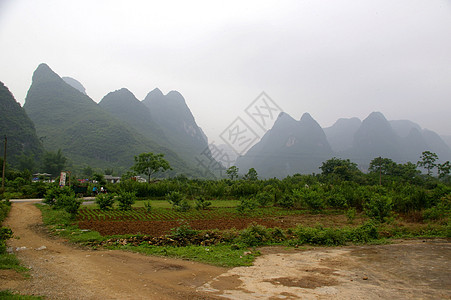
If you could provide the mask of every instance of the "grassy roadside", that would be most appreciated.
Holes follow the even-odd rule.
[[[17,300],[42,300],[46,299],[44,297],[27,295],[22,295],[6,290],[2,291],[0,291],[0,299]]]
[[[36,204],[42,211],[43,221],[48,227],[51,233],[58,235],[72,242],[94,247],[101,247],[139,252],[150,255],[166,256],[192,260],[225,267],[244,266],[251,265],[255,258],[260,254],[256,247],[268,245],[274,245],[290,247],[297,247],[301,245],[330,246],[357,244],[372,244],[389,243],[391,238],[450,238],[450,229],[447,220],[441,222],[421,224],[405,223],[399,216],[388,223],[380,223],[369,221],[360,226],[326,227],[316,224],[300,226],[290,229],[268,228],[255,224],[241,231],[234,230],[221,232],[217,231],[209,232],[196,231],[187,227],[174,229],[170,235],[157,238],[139,235],[101,236],[98,232],[92,231],[80,230],[70,218],[69,214],[64,211],[51,209],[47,206]],[[212,234],[215,238],[215,242],[210,242]],[[327,213],[324,218],[328,217]]]
[[[7,247],[6,246],[6,240],[13,237],[13,232],[9,228],[1,226],[0,229],[0,269],[12,269],[16,271],[24,274],[24,276],[27,276],[26,272],[28,269],[22,266],[17,258],[14,254],[11,254],[6,251]],[[0,200],[0,224],[2,224],[4,220],[7,216],[9,212],[11,207],[11,203],[7,200]]]

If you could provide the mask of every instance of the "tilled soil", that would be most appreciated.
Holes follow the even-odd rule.
[[[23,263],[31,268],[31,279],[25,279],[13,271],[0,271],[0,289],[11,289],[26,294],[42,295],[50,299],[251,299],[451,299],[451,276],[450,272],[451,242],[444,240],[425,240],[401,241],[392,245],[297,249],[289,250],[279,247],[266,247],[261,249],[263,255],[256,260],[254,266],[226,269],[182,260],[151,257],[129,252],[79,249],[59,238],[50,238],[42,227],[39,209],[28,203],[15,203],[5,224],[12,228],[17,238],[9,241],[9,245],[18,250],[17,254]]]

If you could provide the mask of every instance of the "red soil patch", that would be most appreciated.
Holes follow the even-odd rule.
[[[181,226],[180,222],[175,220],[171,221],[90,221],[79,221],[78,224],[79,228],[97,231],[102,235],[136,234],[140,233],[152,236],[159,236],[169,234],[171,229]],[[215,229],[222,230],[232,229],[234,228],[240,230],[246,228],[252,223],[256,223],[268,227],[286,227],[284,225],[276,220],[266,219],[268,220],[247,218],[239,219],[232,219],[199,220],[190,220],[185,222],[184,224],[188,224],[192,229],[199,230],[211,230]]]

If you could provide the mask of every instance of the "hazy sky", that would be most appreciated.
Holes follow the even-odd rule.
[[[98,102],[109,92],[126,87],[141,101],[156,86],[165,93],[175,89],[183,94],[197,121],[212,141],[220,142],[217,135],[238,117],[255,126],[243,111],[263,90],[285,111],[298,120],[307,111],[324,127],[330,126],[340,117],[358,117],[362,120],[373,111],[381,111],[389,119],[409,119],[441,134],[451,135],[451,0],[364,0],[232,1],[126,1],[0,0],[0,79],[12,92],[18,102],[23,103],[34,71],[40,62],[46,62],[58,75],[74,77],[84,85],[89,96]]]

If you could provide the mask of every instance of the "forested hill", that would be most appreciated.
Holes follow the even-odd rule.
[[[193,174],[197,171],[187,165],[175,152],[161,146],[156,142],[140,134],[130,126],[124,123],[103,109],[89,97],[68,84],[62,79],[45,64],[41,64],[34,73],[32,83],[27,95],[24,107],[31,119],[35,124],[38,136],[44,141],[44,147],[48,150],[55,151],[61,148],[63,152],[70,160],[74,166],[84,167],[88,166],[102,168],[115,168],[119,170],[127,170],[133,163],[133,156],[143,152],[164,153],[166,158],[174,169],[172,173],[181,172],[188,174]]]
[[[33,123],[27,115],[24,109],[17,103],[7,87],[0,81],[0,138],[1,140],[0,155],[3,159],[4,151],[4,137],[7,136],[7,146],[7,160],[13,167],[21,167],[20,162],[24,163],[25,161],[32,162],[35,160],[39,161],[43,151],[42,146],[36,134],[36,131]],[[21,166],[25,168],[30,166]]]
[[[148,93],[148,94],[142,102],[149,110],[152,118],[160,127],[163,131],[167,139],[168,145],[178,153],[181,157],[190,162],[195,163],[197,158],[203,153],[209,155],[208,140],[203,132],[197,124],[193,115],[186,103],[184,98],[178,91],[171,91],[165,95],[157,88]]]

